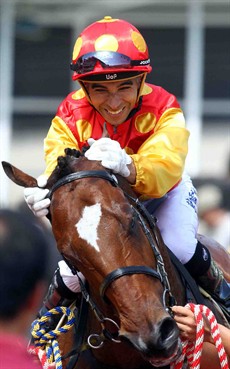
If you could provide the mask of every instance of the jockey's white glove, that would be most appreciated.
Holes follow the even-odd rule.
[[[26,202],[28,206],[34,214],[35,216],[40,217],[46,216],[49,213],[48,208],[50,204],[50,199],[46,198],[47,193],[48,194],[49,190],[44,188],[46,186],[47,182],[47,177],[46,175],[42,175],[37,178],[38,187],[29,187],[24,189],[24,197]]]
[[[115,173],[122,175],[123,177],[127,177],[130,175],[130,171],[127,165],[131,163],[132,161],[131,157],[126,153],[124,149],[122,149],[119,143],[109,138],[102,138],[98,140],[95,140],[91,138],[88,141],[90,148],[86,151],[85,156],[90,160],[96,160],[101,161],[101,164],[106,168],[111,169]]]
[[[78,272],[78,275],[74,275],[69,267],[64,260],[62,260],[58,262],[58,263],[60,274],[64,283],[72,292],[76,293],[81,292],[81,287],[79,281],[79,276],[84,284],[85,283],[85,279],[84,275],[80,272]]]

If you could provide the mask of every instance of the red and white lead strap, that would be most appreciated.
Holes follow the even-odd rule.
[[[183,364],[186,357],[190,368],[191,369],[200,369],[200,362],[203,348],[204,336],[204,316],[206,317],[210,325],[211,330],[211,334],[219,356],[220,364],[221,369],[229,369],[228,361],[226,353],[221,338],[219,329],[218,324],[214,315],[211,310],[207,307],[203,305],[198,305],[190,303],[185,306],[190,308],[194,313],[197,325],[196,335],[196,339],[195,344],[187,340],[182,340],[182,353],[180,357],[170,366],[170,369],[182,369]]]
[[[45,350],[42,350],[41,348],[33,346],[29,346],[27,349],[28,353],[35,355],[39,358],[41,365],[42,368],[45,369],[49,369],[50,364],[46,355],[46,354]]]

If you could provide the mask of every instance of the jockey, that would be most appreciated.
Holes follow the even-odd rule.
[[[45,156],[47,165],[44,174],[38,178],[38,187],[24,189],[25,200],[36,216],[47,216],[50,200],[46,198],[48,191],[45,187],[49,176],[57,164],[57,157],[64,154],[64,148],[81,149],[85,146],[91,146],[84,155],[90,160],[100,160],[103,166],[125,177],[139,197],[144,203],[149,212],[154,214],[158,220],[158,225],[165,243],[187,269],[199,284],[224,303],[230,313],[230,290],[220,270],[212,259],[209,250],[196,239],[198,224],[197,209],[198,205],[197,194],[189,175],[183,172],[188,148],[189,133],[185,126],[184,116],[176,97],[161,87],[146,83],[146,77],[151,70],[148,48],[144,39],[138,30],[131,23],[105,15],[104,19],[98,21],[85,28],[77,39],[74,47],[71,68],[73,72],[73,80],[79,82],[81,88],[69,94],[59,106],[44,143]],[[63,299],[72,300],[80,290],[78,277],[73,274],[65,262],[61,260],[44,302],[44,309],[48,309],[63,303]],[[160,205],[155,210],[155,199],[162,199]]]

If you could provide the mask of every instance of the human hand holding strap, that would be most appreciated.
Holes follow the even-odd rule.
[[[126,153],[124,149],[122,149],[119,143],[109,138],[102,138],[98,140],[95,140],[91,138],[88,141],[90,148],[84,155],[90,160],[96,160],[101,161],[101,164],[106,168],[111,169],[115,173],[122,175],[123,177],[127,177],[130,175],[130,171],[127,165],[131,164],[132,160],[130,156]]]
[[[44,188],[45,187],[47,183],[47,179],[48,179],[46,175],[40,175],[37,179],[38,187],[29,187],[24,189],[24,197],[27,204],[30,209],[34,214],[37,217],[42,217],[47,215],[49,211],[48,212],[48,208],[50,204],[50,199],[46,198],[47,195],[49,191],[48,189]]]

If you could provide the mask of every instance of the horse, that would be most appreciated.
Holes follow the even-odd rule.
[[[78,360],[74,364],[74,369],[152,369],[160,366],[165,368],[178,358],[181,352],[181,344],[178,327],[173,318],[171,308],[172,304],[185,305],[187,301],[185,286],[170,256],[169,251],[164,243],[154,218],[147,213],[126,179],[107,170],[97,161],[90,161],[78,151],[66,148],[65,155],[57,158],[57,166],[49,178],[47,186],[51,200],[49,212],[53,233],[57,243],[57,248],[74,273],[82,272],[86,279],[86,285],[81,280],[83,298],[89,307],[84,329]],[[3,168],[10,179],[20,186],[29,187],[37,186],[37,180],[8,163],[2,162]],[[230,261],[229,256],[220,245],[224,263],[217,252],[217,263],[222,266],[225,276],[229,280]],[[70,350],[73,338],[72,333],[68,340],[65,335],[60,340],[63,356]],[[226,320],[214,304],[207,299],[219,322],[226,325]],[[68,367],[69,359],[63,359],[64,366]]]

